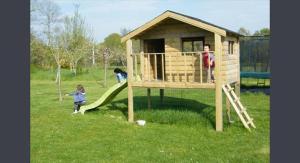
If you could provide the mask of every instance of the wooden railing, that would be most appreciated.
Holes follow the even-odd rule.
[[[210,63],[208,68],[204,68],[203,57],[202,55],[203,51],[197,52],[178,52],[156,53],[135,53],[131,55],[133,58],[133,79],[136,81],[149,81],[158,82],[156,81],[165,82],[189,82],[210,83],[211,78],[210,74],[211,68]],[[191,73],[192,75],[191,77],[193,80],[188,79]],[[178,79],[174,78],[177,74]],[[180,78],[183,74],[183,78],[181,80]],[[213,51],[210,52],[213,53]]]

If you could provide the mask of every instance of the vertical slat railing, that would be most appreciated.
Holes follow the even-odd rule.
[[[135,66],[134,65],[135,71],[135,81],[137,79],[138,73],[138,68],[137,64],[138,66],[137,61],[137,54],[134,54],[134,58]]]
[[[172,64],[171,59],[171,53],[168,54],[169,62],[169,72],[170,76],[169,74],[170,78],[171,83],[173,81],[172,76],[172,69],[171,62]]]
[[[150,67],[151,69],[150,65],[151,67],[150,58],[150,54],[147,55],[148,61],[147,60],[148,68],[148,81],[150,81]]]
[[[210,52],[208,52],[208,75],[207,73],[208,79],[207,80],[209,84],[211,81],[211,63],[210,56]]]
[[[187,82],[187,69],[186,58],[186,54],[188,53],[184,52],[183,51],[184,57],[184,70],[185,78],[185,82]]]
[[[164,75],[165,75],[164,72],[164,53],[162,53],[161,56],[161,60],[162,64],[161,62],[162,69],[161,67],[162,71],[162,77],[163,83],[165,79],[163,78],[165,78]]]
[[[144,78],[145,74],[143,73],[145,73],[144,68],[145,64],[144,63],[144,52],[141,52],[140,55],[140,72],[142,81],[146,80]]]
[[[200,60],[199,58],[200,64],[200,70],[199,68],[200,74],[200,82],[202,85],[203,81],[203,73],[202,75],[203,71],[202,68],[203,70],[202,59],[202,54],[200,51],[199,56]]]
[[[157,55],[155,52],[154,57],[154,61],[155,59],[154,65],[155,79],[156,81],[158,77],[157,76]]]

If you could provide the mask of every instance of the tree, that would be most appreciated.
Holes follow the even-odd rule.
[[[49,0],[43,0],[45,1],[41,1],[37,2],[37,4],[35,8],[39,13],[41,17],[41,23],[44,27],[44,29],[43,31],[46,36],[46,39],[47,45],[50,45],[53,37],[52,33],[55,26],[59,21],[60,13],[60,9],[57,4]]]
[[[112,33],[104,39],[103,46],[106,50],[107,47],[111,54],[111,60],[113,64],[117,65],[121,65],[125,66],[126,65],[125,44],[123,43],[121,43],[121,36],[117,33]]]
[[[39,67],[44,68],[49,68],[51,65],[51,57],[49,54],[48,48],[43,41],[36,36],[35,33],[31,32],[30,35],[30,64],[33,64]]]
[[[59,35],[54,36],[54,38],[52,42],[51,46],[49,46],[49,50],[51,54],[55,60],[55,62],[57,66],[57,71],[56,80],[58,91],[59,97],[59,101],[62,101],[61,83],[61,67],[62,63],[64,60],[64,55],[65,55],[63,47],[63,40],[62,36],[58,34]]]
[[[94,66],[96,63],[95,48],[95,43],[94,32],[92,28],[91,29],[89,32],[90,36],[89,36],[91,40],[92,52],[91,58],[92,60],[92,65]]]
[[[35,21],[36,23],[37,17],[38,3],[38,1],[36,0],[31,0],[30,5],[30,27],[32,31],[32,25]]]
[[[131,30],[126,28],[122,28],[120,31],[120,33],[122,37],[129,33]]]
[[[70,65],[70,69],[74,74],[75,76],[77,73],[77,66],[79,61],[84,57],[88,55],[91,51],[91,39],[88,37],[85,22],[84,20],[79,13],[79,5],[75,5],[75,11],[73,16],[69,17],[65,17],[64,22],[64,26],[62,34],[63,46],[67,54]]]
[[[253,36],[261,36],[270,35],[270,29],[268,28],[263,28],[259,30],[254,33]]]
[[[243,27],[241,27],[238,31],[239,34],[246,36],[250,36],[251,35],[250,31]]]

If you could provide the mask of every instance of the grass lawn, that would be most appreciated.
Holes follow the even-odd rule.
[[[224,113],[224,132],[216,132],[214,128],[214,92],[209,90],[166,90],[163,104],[159,104],[159,90],[153,90],[152,105],[154,109],[147,109],[146,89],[134,89],[135,120],[140,119],[146,120],[146,126],[139,126],[127,122],[127,89],[123,90],[111,103],[104,107],[87,112],[83,115],[70,115],[73,110],[72,97],[64,97],[63,102],[59,102],[57,90],[54,80],[55,72],[34,70],[31,74],[31,106],[30,110],[31,118],[31,162],[139,162],[227,162],[232,163],[239,162],[270,162],[269,115],[270,111],[269,96],[262,93],[241,93],[241,102],[247,107],[249,114],[253,117],[257,128],[249,133],[238,119],[235,112],[231,112],[236,123],[229,124]],[[76,77],[68,76],[68,71],[64,71],[62,84],[63,94],[73,91],[78,83],[85,85],[88,101],[92,102],[100,97],[108,88],[104,88],[95,81],[101,79],[102,72],[89,72],[85,74],[80,74]],[[116,83],[115,79],[110,69],[108,87]],[[100,74],[98,78],[96,74]]]

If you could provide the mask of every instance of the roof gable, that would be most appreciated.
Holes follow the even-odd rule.
[[[182,14],[167,10],[167,11],[156,17],[150,21],[143,25],[139,27],[127,34],[121,38],[121,42],[123,42],[145,31],[151,27],[166,19],[167,18],[172,18],[174,19],[185,23],[202,29],[215,33],[216,33],[222,36],[226,36],[226,32],[229,32],[234,34],[239,35],[239,34],[229,30],[212,24],[197,18],[196,18]]]

